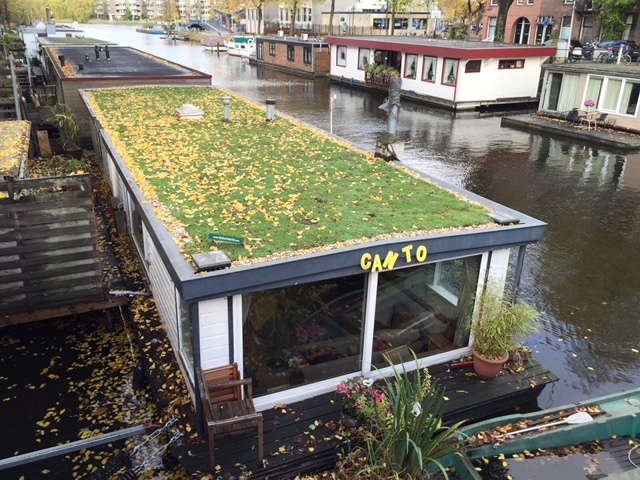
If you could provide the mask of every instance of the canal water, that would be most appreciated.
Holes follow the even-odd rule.
[[[399,119],[398,132],[405,143],[404,161],[409,166],[547,222],[549,226],[545,239],[528,250],[523,279],[523,294],[542,314],[542,329],[527,342],[541,362],[560,377],[560,381],[543,392],[539,402],[541,408],[579,401],[640,386],[640,206],[640,155],[618,153],[582,142],[548,137],[500,127],[500,117],[471,113],[454,116],[447,112],[404,102]],[[322,80],[310,80],[258,68],[243,59],[205,51],[202,47],[135,32],[134,27],[85,25],[84,35],[134,47],[212,75],[212,83],[264,105],[266,98],[276,99],[276,109],[304,122],[334,133],[366,150],[373,151],[376,137],[386,130],[386,115],[379,108],[385,96]]]

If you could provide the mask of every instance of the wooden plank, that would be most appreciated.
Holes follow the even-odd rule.
[[[34,255],[12,261],[8,261],[0,263],[0,268],[8,270],[17,268],[26,269],[39,266],[60,264],[80,260],[92,260],[97,263],[101,258],[101,253],[92,248],[91,250],[83,251],[79,251],[67,254],[58,254],[57,251],[55,256],[43,251],[41,255]]]
[[[87,234],[91,235],[95,233],[95,224],[71,226],[60,226],[54,223],[48,225],[40,225],[38,229],[30,229],[19,226],[11,232],[4,234],[0,234],[0,242],[11,242],[20,241],[26,244],[32,243],[32,241],[44,239],[49,242],[40,242],[45,245],[59,242],[64,244],[66,236],[70,240],[80,237]]]
[[[106,300],[87,302],[71,305],[62,306],[58,307],[19,313],[8,315],[4,315],[0,314],[0,327],[20,324],[78,314],[107,309],[128,304],[128,298],[123,296],[110,298]]]
[[[70,266],[63,264],[57,265],[53,268],[48,264],[40,265],[19,273],[7,274],[3,275],[3,283],[28,282],[32,285],[36,285],[41,282],[57,282],[57,278],[75,275],[85,275],[90,272],[97,274],[101,279],[102,267],[98,262],[92,261],[95,257],[81,264]],[[4,266],[0,264],[0,268]]]
[[[37,130],[37,138],[38,144],[40,151],[40,155],[44,157],[51,157],[52,153],[51,145],[49,139],[48,132],[44,130]]]
[[[52,219],[50,214],[46,214],[31,213],[27,219],[22,217],[18,218],[0,218],[0,228],[13,228],[17,225],[22,225],[25,221],[30,228],[41,224],[49,224]],[[85,208],[82,208],[77,211],[69,212],[62,212],[56,216],[57,223],[76,221],[89,220],[95,222],[95,215],[93,211]]]
[[[47,245],[51,246],[51,243],[47,244],[47,242],[35,242],[27,245],[0,247],[0,256],[21,255],[25,255],[34,252],[42,252]],[[65,242],[64,246],[60,246],[55,250],[61,253],[65,253],[74,248],[91,246],[95,246],[95,237],[87,237]]]

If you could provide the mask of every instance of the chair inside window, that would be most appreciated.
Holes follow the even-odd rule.
[[[211,469],[215,469],[214,438],[224,435],[233,434],[238,434],[257,429],[259,462],[263,461],[263,419],[262,414],[256,412],[252,397],[252,379],[240,379],[237,362],[233,364],[202,371],[200,377],[203,408],[207,424],[209,448],[209,457]],[[243,387],[246,387],[247,394],[243,397]]]

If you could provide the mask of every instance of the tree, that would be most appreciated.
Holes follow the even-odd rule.
[[[259,35],[263,33],[262,29],[263,25],[262,26],[263,18],[263,8],[264,6],[267,2],[267,0],[251,0],[252,4],[256,7],[258,15],[258,19],[257,32],[255,32]]]
[[[455,37],[450,34],[450,38],[469,39],[472,24],[478,24],[483,13],[486,1],[484,0],[440,0],[438,4],[446,18],[454,19],[458,18],[462,20],[465,26],[464,33],[462,28],[458,27],[454,33]]]
[[[332,35],[333,33],[333,22],[335,10],[335,0],[331,0],[330,12],[329,23],[329,34]]]
[[[506,22],[508,11],[514,0],[497,0],[498,4],[498,12],[496,21],[496,25],[494,37],[494,42],[498,42],[503,43],[504,41],[505,30]]]
[[[291,14],[290,18],[291,18],[290,30],[289,35],[294,37],[295,31],[295,21],[298,11],[300,7],[301,0],[285,0],[282,4],[289,9]]]
[[[637,4],[637,0],[593,0],[593,9],[600,18],[602,26],[601,35],[601,40],[614,40],[621,39],[627,26],[625,21],[626,17]]]

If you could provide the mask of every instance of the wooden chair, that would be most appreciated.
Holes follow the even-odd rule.
[[[256,412],[252,397],[252,379],[240,379],[237,363],[202,371],[200,377],[202,401],[207,424],[210,462],[211,469],[215,469],[214,446],[214,437],[227,434],[238,433],[256,428],[258,433],[258,455],[261,463],[263,459],[263,419],[262,414]],[[247,395],[243,397],[243,386],[247,386]]]

